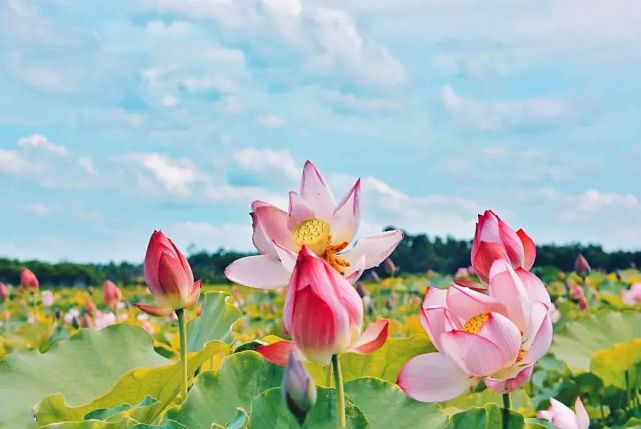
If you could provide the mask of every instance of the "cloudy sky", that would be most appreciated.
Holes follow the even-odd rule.
[[[142,260],[149,234],[160,227],[182,247],[251,249],[249,203],[257,198],[285,205],[287,192],[297,188],[302,163],[310,158],[327,177],[339,199],[358,176],[364,180],[362,232],[372,232],[391,224],[416,232],[471,238],[476,213],[492,207],[514,226],[524,227],[537,242],[600,242],[608,248],[641,248],[641,3],[637,0],[569,0],[518,2],[511,0],[236,0],[44,1],[6,0],[0,8],[0,256],[81,261]]]

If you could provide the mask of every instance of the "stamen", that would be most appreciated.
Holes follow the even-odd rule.
[[[482,328],[489,318],[489,313],[481,313],[471,318],[464,324],[463,329],[466,332],[473,334],[478,334]]]
[[[520,363],[524,359],[527,352],[522,346],[519,350],[515,363]]]
[[[345,272],[345,268],[350,266],[350,262],[345,259],[338,256],[337,253],[345,249],[349,244],[348,242],[344,242],[336,245],[331,245],[331,234],[328,239],[328,245],[326,250],[323,255],[323,256],[332,267],[342,274],[346,273]]]

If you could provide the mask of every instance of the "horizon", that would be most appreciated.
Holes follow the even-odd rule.
[[[221,248],[252,251],[250,205],[257,198],[286,208],[288,191],[297,190],[303,163],[311,159],[328,181],[338,201],[359,176],[363,183],[361,237],[395,224],[413,234],[472,239],[477,214],[491,208],[515,229],[524,228],[536,243],[594,243],[608,250],[641,250],[641,172],[637,166],[641,155],[641,85],[635,73],[641,62],[640,3],[567,0],[514,4],[505,1],[399,2],[264,0],[214,1],[141,0],[134,2],[85,3],[74,0],[29,1],[11,0],[0,4],[0,179],[1,198],[0,255],[11,259],[79,262],[142,261],[151,231],[163,229],[184,252],[191,243],[208,252]]]

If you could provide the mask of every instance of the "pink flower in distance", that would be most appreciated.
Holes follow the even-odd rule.
[[[5,283],[0,282],[0,300],[2,301],[6,300],[10,296],[10,292],[9,287],[4,284]]]
[[[591,273],[591,268],[589,263],[585,257],[581,254],[579,254],[576,259],[575,264],[575,272],[581,276],[585,277],[586,276]]]
[[[629,305],[633,305],[641,303],[641,282],[637,282],[632,285],[629,290],[622,291],[622,299],[625,304]]]
[[[54,303],[54,297],[53,292],[49,290],[44,290],[41,295],[42,303],[43,306],[48,307],[52,306]]]
[[[360,178],[337,205],[326,182],[312,163],[307,161],[304,166],[299,193],[289,192],[289,210],[285,211],[263,201],[254,201],[252,205],[253,243],[261,254],[238,259],[226,268],[225,274],[231,281],[251,287],[266,289],[277,288],[287,285],[296,260],[297,254],[303,245],[325,260],[351,282],[356,281],[364,270],[378,265],[390,255],[402,238],[402,232],[398,230],[384,232],[360,239],[349,251],[360,223]]]
[[[116,305],[120,302],[122,298],[122,294],[119,288],[110,280],[105,280],[103,284],[103,300],[106,305],[110,307],[114,307]]]
[[[500,393],[508,393],[518,388],[529,379],[535,362],[546,353],[552,341],[552,323],[549,315],[550,297],[543,283],[533,274],[521,268],[514,270],[508,261],[498,260],[492,266],[487,294],[455,283],[446,290],[429,287],[422,306],[421,321],[438,352],[420,355],[410,360],[403,368],[398,378],[398,384],[407,394],[417,400],[427,402],[438,402],[456,397],[481,380],[490,388]]]
[[[349,351],[360,353],[370,353],[381,347],[386,341],[388,329],[388,320],[381,320],[373,323],[365,333],[361,334],[363,318],[363,306],[360,296],[351,284],[325,261],[304,245],[298,256],[287,291],[284,312],[284,327],[294,341],[283,341],[259,348],[259,352],[272,362],[283,365],[292,351],[312,361],[327,364],[333,355]]]
[[[144,276],[149,290],[156,300],[158,305],[136,304],[136,306],[150,315],[159,316],[165,316],[179,309],[188,308],[194,305],[199,299],[201,284],[200,280],[195,282],[190,266],[187,260],[173,242],[160,231],[154,231],[150,240],[144,262]]]
[[[586,410],[579,396],[576,398],[574,411],[564,404],[554,398],[550,398],[550,406],[547,410],[539,411],[536,416],[547,420],[560,429],[588,429],[590,421]]]
[[[521,228],[516,232],[490,210],[486,210],[483,215],[479,215],[471,252],[471,262],[475,272],[484,283],[488,283],[490,269],[495,260],[502,259],[509,261],[513,268],[523,268],[528,272],[533,265],[536,255],[536,248],[531,238]]]
[[[20,270],[20,280],[21,286],[27,289],[32,290],[39,290],[39,282],[36,276],[32,271],[25,267]]]

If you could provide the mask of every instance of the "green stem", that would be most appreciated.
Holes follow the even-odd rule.
[[[502,414],[503,420],[502,425],[503,429],[508,429],[509,425],[509,414],[511,407],[511,401],[510,394],[506,393],[502,395],[503,401],[503,407]]]
[[[181,383],[181,387],[182,397],[183,401],[186,401],[188,392],[188,382],[187,359],[187,341],[186,322],[183,308],[175,311],[178,320],[180,340],[180,360],[182,372]]]
[[[332,386],[332,374],[333,376],[332,369],[332,364],[328,364],[326,368],[326,387],[331,388]]]
[[[334,372],[334,376],[336,388],[337,404],[337,410],[338,428],[346,428],[345,403],[345,399],[343,382],[343,378],[338,355],[332,355],[332,364]]]

